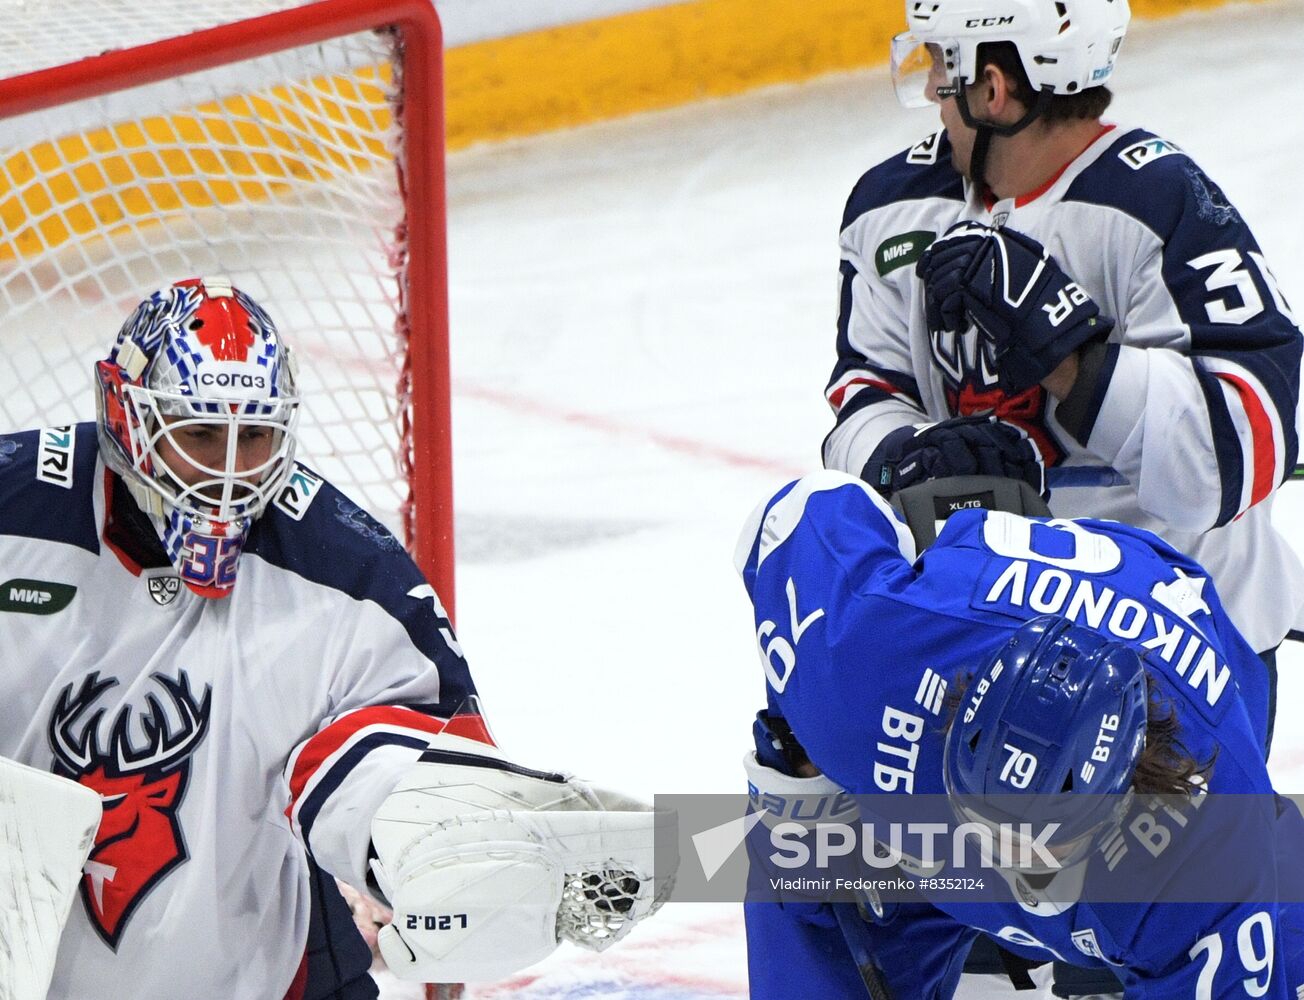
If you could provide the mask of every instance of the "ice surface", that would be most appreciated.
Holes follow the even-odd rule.
[[[454,154],[449,165],[456,502],[459,513],[458,625],[500,741],[521,759],[563,766],[646,793],[739,789],[748,722],[762,692],[745,597],[730,562],[737,532],[749,509],[787,479],[817,466],[819,444],[832,422],[821,392],[832,363],[838,225],[846,194],[862,170],[930,131],[936,115],[899,108],[884,70],[875,70]],[[1304,303],[1304,238],[1296,185],[1304,143],[1298,85],[1273,50],[1277,38],[1304,37],[1304,0],[1234,7],[1133,28],[1121,60],[1113,119],[1154,128],[1189,150],[1225,188],[1254,229],[1288,299]],[[1289,697],[1279,711],[1278,774],[1304,777],[1304,733],[1293,743]],[[1295,536],[1304,487],[1290,484],[1278,498],[1277,521]]]
[[[735,536],[749,509],[783,481],[817,465],[819,443],[832,422],[821,392],[832,363],[838,225],[846,195],[862,171],[933,129],[935,114],[901,110],[881,69],[455,154],[449,165],[456,487],[460,532],[458,623],[496,732],[507,752],[533,766],[558,766],[642,793],[740,791],[751,716],[763,696],[747,605],[730,563]],[[1304,236],[1297,184],[1304,142],[1299,85],[1278,40],[1304,37],[1304,1],[1227,8],[1133,28],[1121,60],[1112,119],[1151,127],[1186,148],[1218,180],[1252,225],[1289,300],[1304,303]],[[737,907],[673,906],[603,957],[566,949],[508,985],[471,990],[474,997],[713,997],[745,995],[745,952]],[[1304,785],[1303,656],[1289,644],[1284,650],[1273,774],[1290,791]],[[1287,485],[1275,516],[1298,546],[1304,485]],[[970,985],[968,997],[993,995],[994,987]]]
[[[846,195],[862,171],[933,129],[935,114],[901,110],[881,69],[455,154],[449,164],[456,490],[460,545],[458,624],[497,736],[508,753],[533,766],[562,767],[639,793],[740,791],[751,716],[763,696],[747,605],[730,561],[736,534],[750,508],[787,479],[818,465],[818,445],[832,422],[821,392],[832,362],[838,225]],[[1304,1],[1279,1],[1136,25],[1121,57],[1112,120],[1147,125],[1186,148],[1226,190],[1253,227],[1288,299],[1304,303],[1304,242],[1297,183],[1304,144],[1298,85],[1278,40],[1304,37]],[[713,997],[746,995],[745,951],[738,908],[679,904],[600,958],[566,949],[508,985],[471,990],[473,997]],[[1303,655],[1290,643],[1283,650],[1273,775],[1289,791],[1304,785],[1304,731],[1294,723],[1304,705]],[[1304,485],[1286,485],[1275,509],[1278,522],[1298,546]],[[970,987],[967,996],[991,995],[992,987]]]

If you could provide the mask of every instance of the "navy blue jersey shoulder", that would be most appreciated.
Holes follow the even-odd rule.
[[[951,145],[945,133],[940,132],[868,170],[854,186],[845,209],[842,224],[843,230],[865,213],[898,202],[931,198],[951,199],[962,203],[965,199],[964,180],[951,164]]]
[[[301,465],[313,486],[309,502],[301,506],[302,516],[297,520],[276,504],[271,505],[252,529],[245,551],[310,581],[342,592],[357,600],[375,602],[402,625],[417,648],[440,667],[442,689],[448,692],[474,693],[462,658],[452,653],[440,633],[440,627],[451,630],[451,625],[431,599],[434,592],[402,544],[388,529],[339,490]]]
[[[310,469],[299,464],[311,484],[308,496],[295,500],[301,516],[297,519],[280,507],[285,494],[260,517],[250,535],[245,551],[312,581],[347,593],[358,600],[375,600],[385,606],[402,602],[388,599],[394,595],[405,596],[410,589],[426,582],[400,542],[385,526]]]
[[[1174,236],[1186,215],[1218,226],[1240,221],[1239,216],[1218,187],[1189,156],[1172,143],[1144,129],[1132,129],[1121,134],[1098,159],[1089,165],[1070,186],[1063,200],[1080,202],[1114,208],[1139,221],[1166,243]]]
[[[68,427],[32,430],[0,437],[0,535],[27,537],[73,545],[98,554],[99,544],[94,512],[95,471],[97,454],[96,430],[94,423],[83,423]]]

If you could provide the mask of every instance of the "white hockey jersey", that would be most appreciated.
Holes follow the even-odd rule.
[[[365,883],[371,816],[402,773],[446,724],[462,735],[488,739],[480,717],[458,710],[475,704],[470,676],[440,601],[392,534],[303,466],[251,531],[231,597],[203,599],[182,586],[124,488],[99,462],[94,426],[90,424],[0,437],[0,642],[8,661],[0,680],[0,754],[78,780],[101,793],[105,815],[60,947],[51,1000],[142,998],[153,1000],[275,1000],[302,995],[309,915],[308,849],[322,868],[360,887]]]
[[[1293,469],[1297,456],[1302,335],[1249,228],[1216,185],[1175,145],[1143,130],[1106,125],[1096,140],[1038,193],[989,205],[953,170],[946,133],[939,133],[867,172],[850,195],[841,232],[838,360],[825,394],[838,419],[824,443],[825,466],[858,475],[884,435],[906,425],[989,411],[1026,430],[1050,469],[1051,508],[1058,516],[1110,518],[1153,530],[1210,570],[1238,628],[1258,650],[1272,649],[1299,618],[1304,599],[1304,565],[1270,524],[1271,493]],[[973,329],[962,335],[929,334],[915,264],[932,241],[961,219],[1003,225],[1037,239],[1116,323],[1081,417],[1065,425],[1068,414],[1039,385],[1015,397],[998,390],[990,350]]]

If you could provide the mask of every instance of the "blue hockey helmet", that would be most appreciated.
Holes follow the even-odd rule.
[[[1137,759],[1145,743],[1148,695],[1141,657],[1133,648],[1057,616],[1040,616],[1021,625],[973,677],[946,738],[943,778],[959,818],[989,826],[1057,823],[1049,842],[1060,866],[1084,857],[1099,832],[1119,819],[1126,808]]]

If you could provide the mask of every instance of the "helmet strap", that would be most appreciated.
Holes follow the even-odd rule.
[[[979,124],[973,126],[976,131],[975,139],[972,151],[969,171],[971,180],[976,190],[983,194],[989,190],[986,181],[986,167],[995,130],[988,126]]]
[[[155,523],[157,527],[165,516],[165,510],[163,501],[160,495],[146,486],[135,477],[122,476],[130,495],[144,513],[150,516]]]
[[[971,158],[969,174],[972,182],[979,191],[987,190],[986,169],[994,136],[1013,136],[1024,130],[1048,111],[1053,92],[1048,88],[1042,88],[1032,105],[1018,121],[1010,125],[1002,125],[974,117],[967,99],[967,89],[961,81],[956,88],[955,100],[962,119],[966,126],[975,130],[976,136]]]

